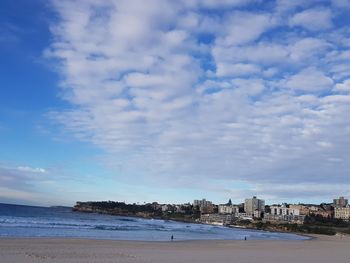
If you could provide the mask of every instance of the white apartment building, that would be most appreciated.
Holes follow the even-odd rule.
[[[234,215],[230,214],[202,214],[200,218],[200,222],[205,223],[207,223],[217,225],[229,225],[233,223],[235,219]]]
[[[270,206],[270,213],[265,214],[264,217],[263,221],[265,222],[270,221],[268,222],[287,223],[292,223],[303,224],[305,217],[305,215],[300,215],[300,209],[295,208],[296,206],[287,207],[286,205],[274,205]]]
[[[218,208],[218,213],[221,214],[234,214],[239,212],[239,208],[238,206],[230,205],[219,205]]]
[[[293,215],[297,216],[300,215],[300,210],[295,208],[291,208],[284,205],[280,206],[281,205],[272,205],[274,206],[270,206],[270,210],[271,210],[270,214],[273,215],[283,215],[281,216],[288,215]]]
[[[348,206],[346,207],[335,207],[334,212],[334,218],[339,219],[345,220],[348,221],[350,220],[350,207]]]

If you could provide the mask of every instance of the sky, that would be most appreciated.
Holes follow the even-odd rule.
[[[0,8],[0,202],[39,205],[73,205],[76,201],[103,200],[179,203],[205,198],[223,204],[230,198],[237,203],[254,195],[264,199],[266,203],[297,202],[319,203],[330,202],[339,195],[350,197],[350,39],[350,0],[293,0],[181,0],[177,1],[157,0],[97,0],[78,1],[74,0],[1,0]]]

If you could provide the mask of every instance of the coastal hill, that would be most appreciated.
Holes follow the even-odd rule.
[[[155,202],[151,203],[143,204],[127,204],[123,202],[105,201],[90,201],[88,202],[77,202],[75,206],[73,207],[73,211],[81,212],[94,213],[107,214],[112,215],[137,217],[148,218],[154,218],[159,219],[183,221],[190,222],[195,222],[196,219],[200,218],[200,214],[199,209],[189,204],[177,205],[159,204]]]

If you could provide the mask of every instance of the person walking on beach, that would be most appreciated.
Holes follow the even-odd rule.
[[[246,235],[244,238],[245,242],[247,239]]]
[[[172,234],[171,236],[171,241],[175,240],[174,239],[174,236]]]

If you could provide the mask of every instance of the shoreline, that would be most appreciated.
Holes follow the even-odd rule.
[[[255,228],[254,223],[247,225],[242,224],[232,225],[224,225],[207,223],[198,221],[191,219],[186,219],[176,218],[166,217],[168,218],[153,216],[146,216],[148,217],[138,215],[118,214],[109,213],[105,211],[101,212],[102,211],[90,211],[77,209],[73,207],[72,210],[73,213],[91,213],[99,215],[105,215],[125,217],[145,219],[146,220],[160,220],[177,222],[182,223],[197,224],[215,226],[230,228],[246,229],[250,230],[263,231],[272,233],[276,233],[293,234],[301,236],[306,236],[314,234],[318,234],[328,236],[332,236],[337,234],[341,234],[343,232],[334,230],[334,233],[326,233],[316,232],[312,231],[312,232],[299,231],[287,230],[285,227],[278,224],[270,224],[267,228],[266,226],[261,228],[256,226]],[[324,228],[331,229],[333,226],[327,226],[327,227],[316,225],[307,225],[310,229],[314,228],[319,229]]]
[[[254,227],[242,225],[219,225],[201,222],[193,220],[184,220],[176,218],[176,219],[171,218],[151,217],[146,217],[135,215],[115,214],[103,213],[103,212],[76,210],[72,209],[72,212],[77,213],[90,213],[98,215],[103,215],[118,216],[123,217],[138,218],[148,220],[158,220],[171,221],[181,223],[195,224],[202,225],[214,226],[228,228],[244,229],[258,231],[268,232],[272,233],[293,234],[300,236],[309,237],[308,235],[309,233],[291,231],[287,231],[280,229],[280,230],[276,228],[268,229],[261,229]]]
[[[245,263],[259,263],[282,262],[287,263],[302,262],[315,263],[332,262],[343,263],[348,262],[348,249],[350,245],[350,236],[333,236],[311,235],[313,239],[303,240],[225,240],[167,241],[131,241],[61,238],[0,238],[0,253],[1,263],[29,263],[36,262],[59,263],[93,263],[135,262],[150,263],[183,263],[187,262],[216,263],[236,262]]]

